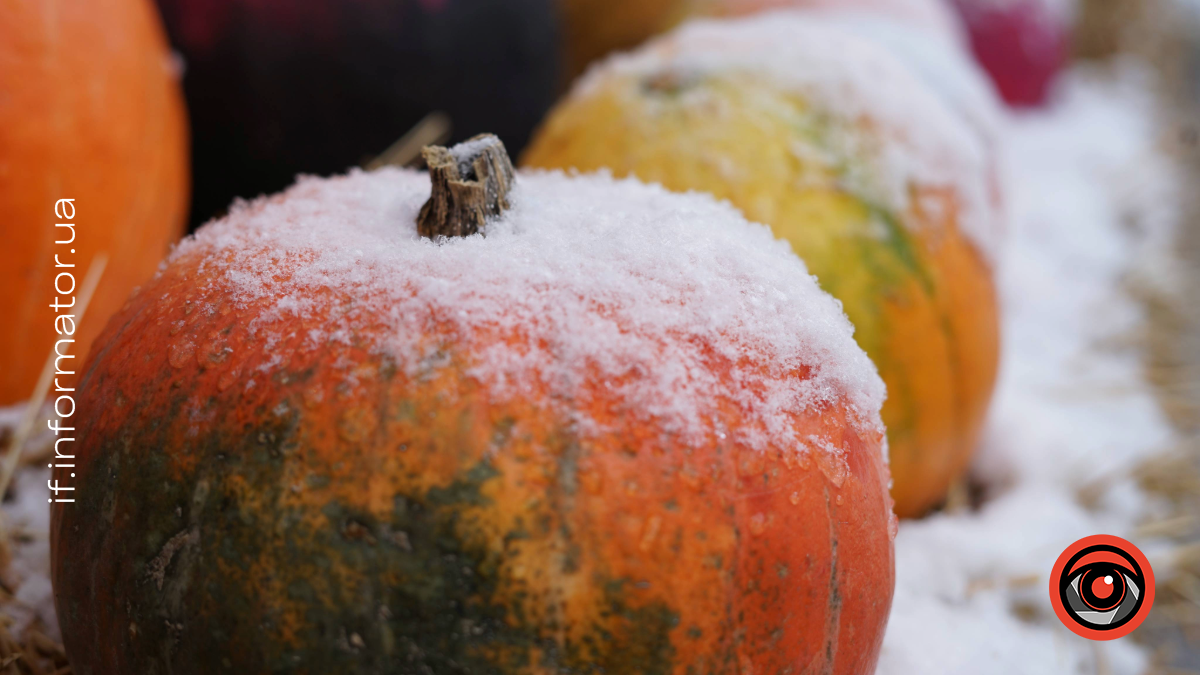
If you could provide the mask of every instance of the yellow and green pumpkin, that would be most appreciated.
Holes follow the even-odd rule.
[[[696,21],[632,54],[616,57],[592,70],[552,112],[523,157],[524,166],[592,171],[602,169],[659,183],[672,190],[703,190],[732,203],[753,220],[766,223],[805,260],[823,288],[840,300],[856,329],[855,337],[877,365],[889,391],[882,415],[887,426],[897,514],[917,516],[942,500],[951,482],[964,471],[981,431],[996,372],[999,343],[997,305],[988,250],[997,228],[988,152],[979,135],[887,52],[827,21],[799,16],[774,15],[733,21]]]

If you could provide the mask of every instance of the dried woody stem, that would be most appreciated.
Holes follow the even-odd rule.
[[[440,146],[427,146],[421,152],[428,166],[432,185],[431,197],[422,207],[417,221],[419,235],[430,238],[469,236],[478,232],[488,220],[494,219],[510,206],[509,195],[514,179],[514,170],[502,142],[495,135],[483,134],[448,149]]]

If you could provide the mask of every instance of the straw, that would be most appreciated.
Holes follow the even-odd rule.
[[[56,351],[52,346],[35,387],[34,391],[6,454],[0,467],[0,497],[6,493],[20,458],[25,443],[32,432],[34,423],[47,397],[55,372]],[[100,253],[95,256],[90,264],[77,299],[76,326],[81,324],[85,313],[107,264],[108,256],[104,253]]]

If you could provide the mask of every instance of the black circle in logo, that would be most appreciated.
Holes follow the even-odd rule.
[[[1142,553],[1123,539],[1107,535],[1097,535],[1077,541],[1061,555],[1055,565],[1051,580],[1051,598],[1058,616],[1069,629],[1084,637],[1103,640],[1119,637],[1133,630],[1144,618],[1153,599],[1153,575]]]

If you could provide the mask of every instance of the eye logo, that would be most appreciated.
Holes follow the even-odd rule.
[[[1052,604],[1059,619],[1076,634],[1092,640],[1111,640],[1128,634],[1140,625],[1150,611],[1154,597],[1154,573],[1142,552],[1126,540],[1110,535],[1094,535],[1076,541],[1059,556],[1051,573],[1049,589]]]

